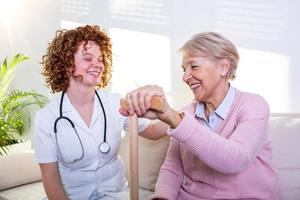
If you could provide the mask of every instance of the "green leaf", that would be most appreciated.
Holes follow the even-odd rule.
[[[30,126],[30,114],[28,108],[33,105],[36,105],[42,108],[48,101],[49,99],[33,90],[26,91],[16,90],[7,93],[7,89],[14,76],[15,71],[17,64],[30,58],[21,54],[17,54],[13,59],[9,61],[6,57],[1,65],[0,72],[0,155],[6,154],[9,150],[7,146],[13,140],[17,139],[18,136],[23,135]]]
[[[29,57],[22,54],[16,54],[10,61],[6,58],[5,58],[1,66],[0,71],[0,100],[1,100],[7,91],[9,85],[14,77],[14,75],[17,64],[26,60],[30,58]]]

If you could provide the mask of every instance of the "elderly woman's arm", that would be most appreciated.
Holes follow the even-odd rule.
[[[238,173],[243,171],[250,165],[261,150],[263,144],[266,140],[267,136],[267,130],[269,114],[269,109],[268,105],[264,100],[264,99],[258,96],[252,96],[239,107],[239,111],[236,110],[232,112],[237,112],[235,119],[230,119],[225,125],[224,129],[228,126],[235,126],[233,133],[232,133],[228,139],[213,132],[208,128],[198,123],[191,114],[186,112],[183,120],[181,124],[172,130],[172,137],[174,137],[188,146],[193,153],[200,159],[209,166],[222,173]]]
[[[155,194],[150,198],[153,199],[166,199],[171,200],[176,199],[177,196],[180,189],[180,186],[183,180],[183,170],[181,158],[180,156],[179,141],[174,138],[171,138],[169,147],[165,161],[161,168],[155,189]]]

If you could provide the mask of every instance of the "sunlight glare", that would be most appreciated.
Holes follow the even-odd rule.
[[[8,26],[11,21],[12,21],[15,14],[18,13],[18,12],[22,6],[22,4],[25,2],[21,0],[0,0],[0,19],[2,22],[3,23]]]

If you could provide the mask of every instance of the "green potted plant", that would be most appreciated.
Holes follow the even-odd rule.
[[[30,125],[30,113],[27,107],[33,105],[37,105],[40,107],[44,106],[47,103],[48,99],[44,96],[40,94],[33,90],[27,91],[18,90],[8,91],[8,88],[15,74],[15,70],[19,63],[28,59],[30,57],[20,54],[16,54],[11,60],[5,59],[1,65],[0,72],[0,155],[8,154],[7,153],[9,149],[8,145],[16,143],[19,141],[18,138],[26,133]]]

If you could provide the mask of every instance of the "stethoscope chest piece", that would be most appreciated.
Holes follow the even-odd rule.
[[[108,153],[110,151],[110,147],[108,143],[106,142],[102,142],[99,146],[99,151],[104,154]]]

